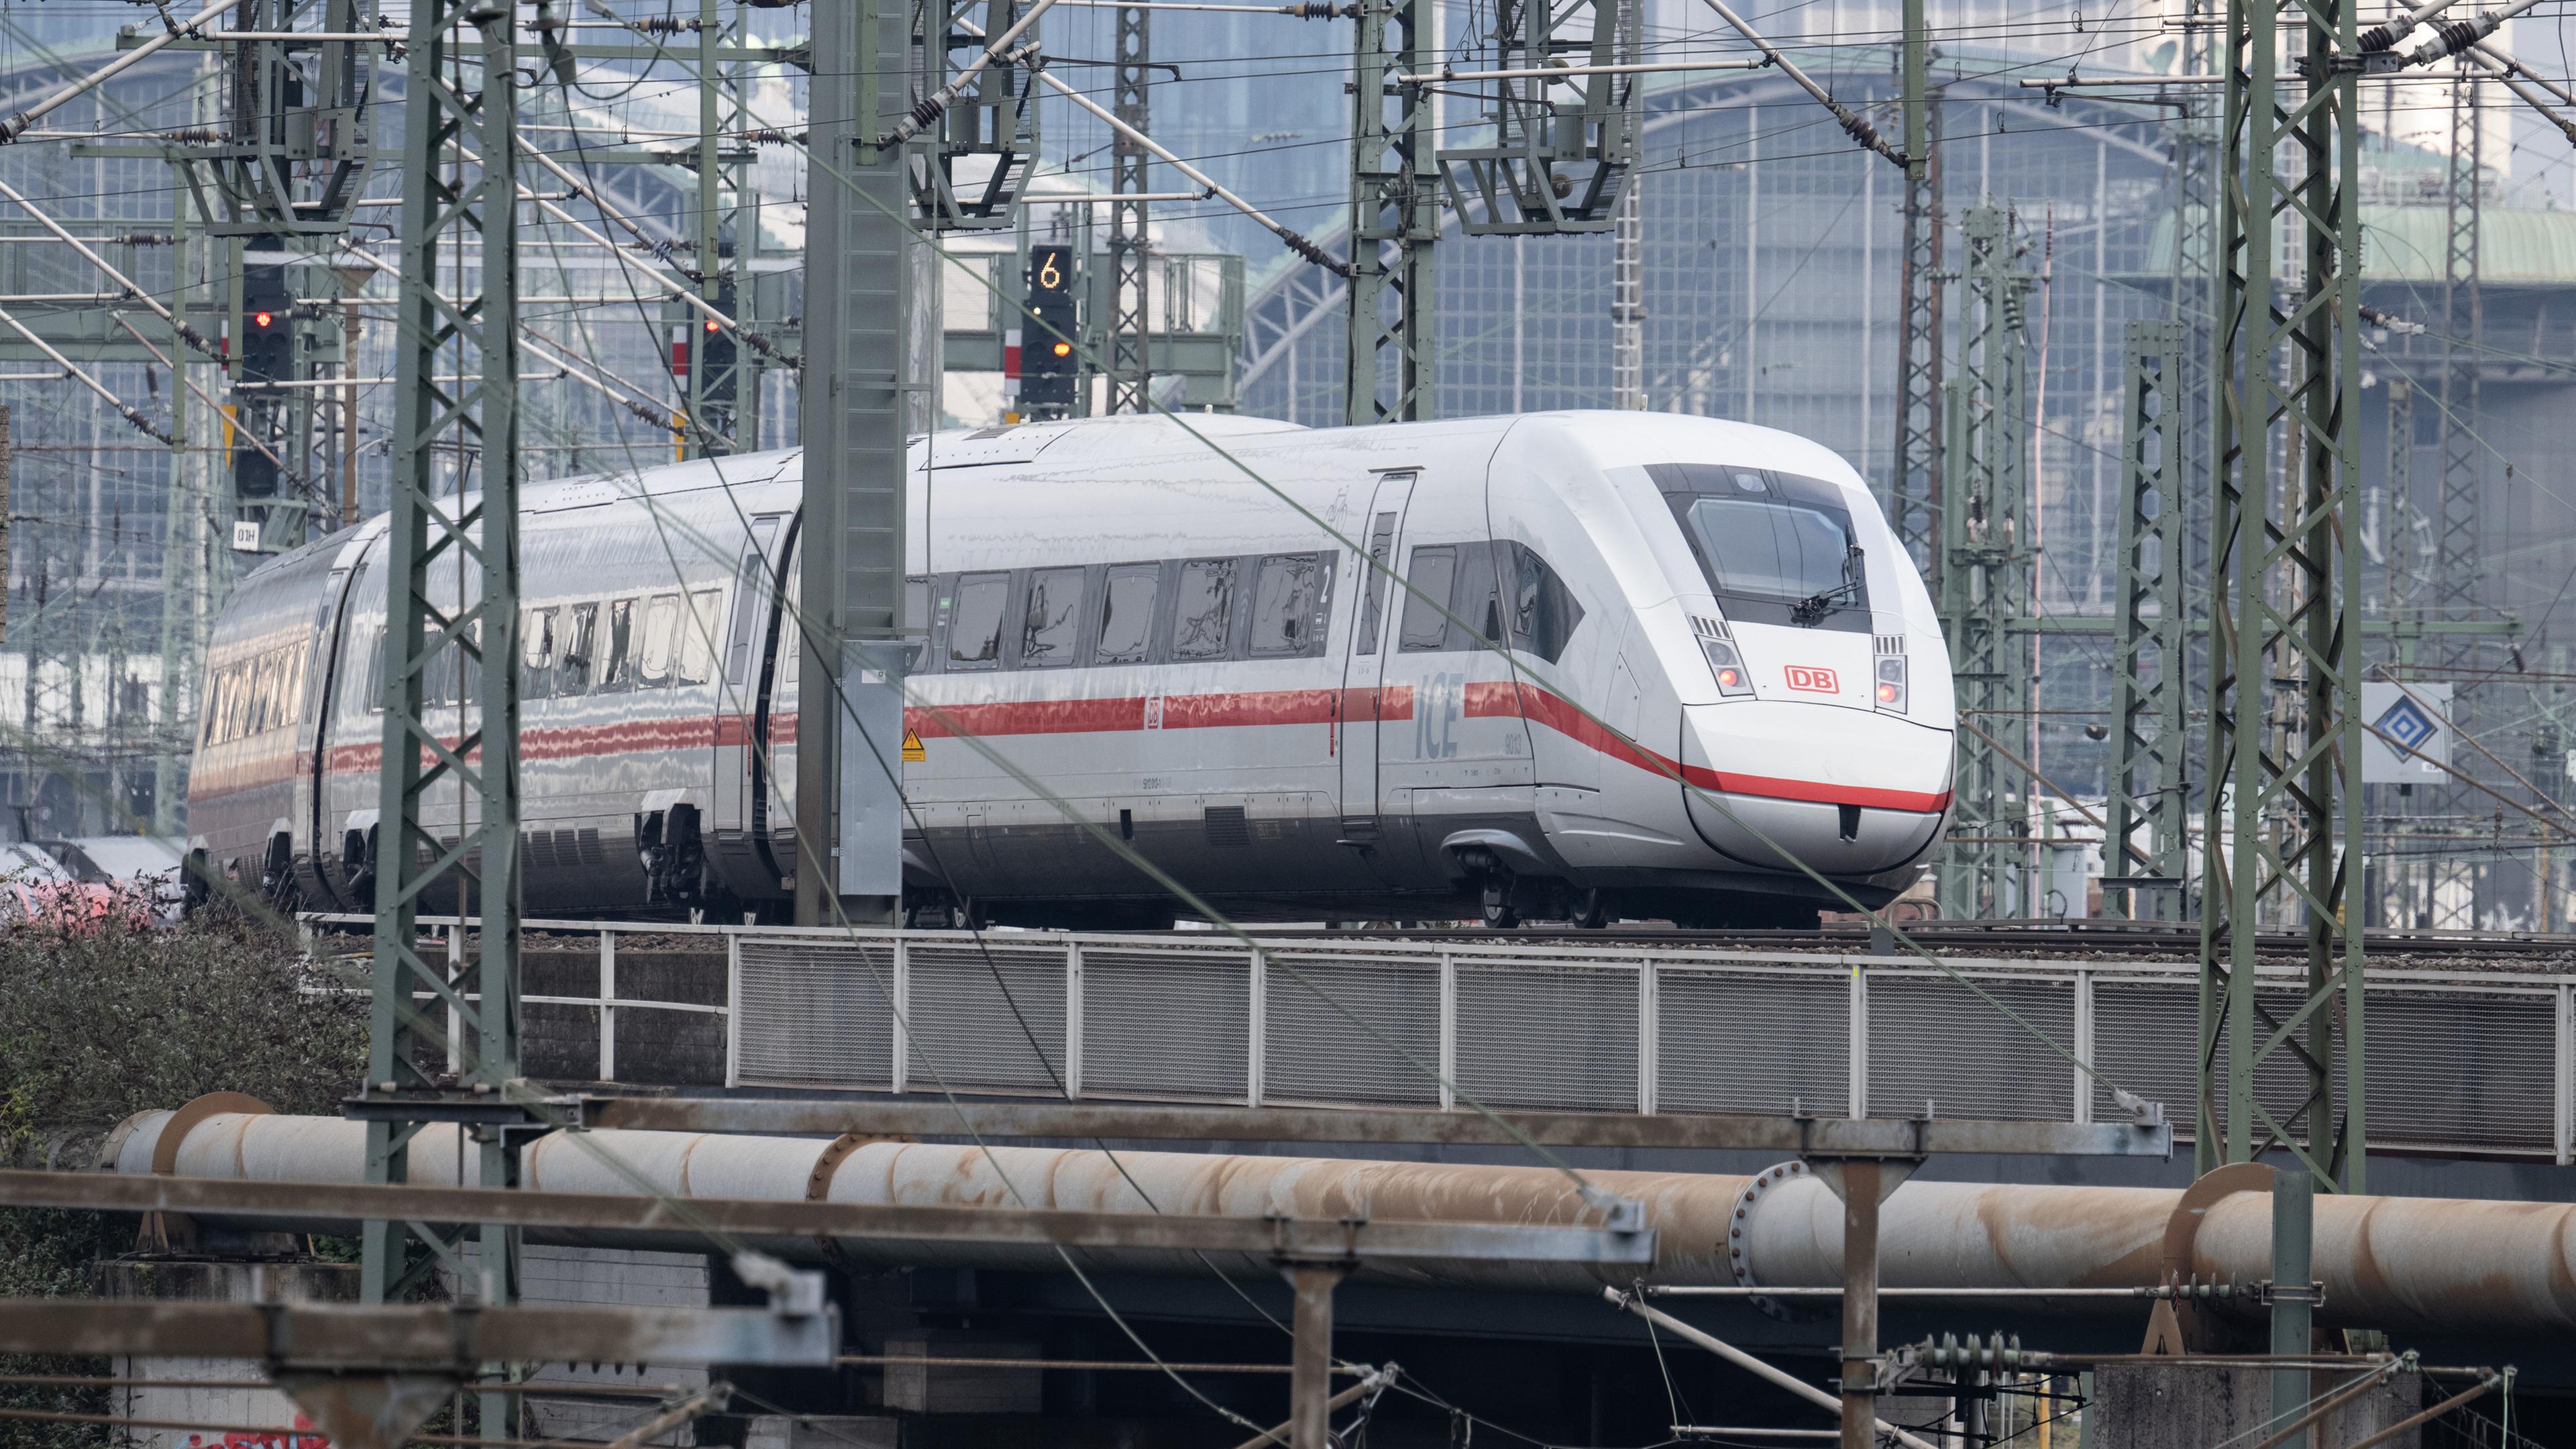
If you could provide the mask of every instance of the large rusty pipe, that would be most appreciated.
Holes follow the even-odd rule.
[[[547,1136],[526,1151],[526,1184],[548,1190],[881,1203],[1436,1221],[1574,1223],[1598,1220],[1566,1175],[1545,1168],[1186,1153],[1079,1150],[601,1130]],[[1882,1207],[1878,1281],[1907,1288],[2156,1286],[2170,1276],[2249,1284],[2269,1277],[2269,1169],[2222,1169],[2188,1190],[1907,1182]],[[2576,1334],[2576,1205],[2327,1195],[2316,1203],[2315,1272],[2326,1286],[2322,1325],[2500,1333]],[[1843,1206],[1819,1180],[1784,1167],[1755,1179],[1722,1174],[1589,1172],[1598,1186],[1641,1202],[1659,1245],[1650,1281],[1680,1285],[1838,1286]],[[108,1145],[116,1171],[353,1184],[363,1178],[364,1126],[343,1120],[197,1109],[137,1114]],[[1615,1277],[1624,1288],[1634,1269],[1527,1263],[1410,1263],[1362,1271],[1378,1281],[1594,1293]],[[759,1244],[783,1257],[1045,1269],[1061,1266],[1052,1250],[997,1246],[789,1242]],[[461,1156],[454,1128],[429,1128],[414,1142],[413,1180],[457,1186]],[[677,1231],[618,1240],[533,1234],[539,1241],[679,1249],[700,1245]],[[2134,1300],[2034,1301],[2032,1312],[2135,1313]],[[1150,1270],[1204,1272],[1197,1259],[1092,1256],[1086,1260]]]

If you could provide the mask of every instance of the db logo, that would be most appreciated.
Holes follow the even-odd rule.
[[[1833,694],[1840,692],[1836,673],[1828,668],[1792,665],[1785,668],[1785,683],[1790,690]]]

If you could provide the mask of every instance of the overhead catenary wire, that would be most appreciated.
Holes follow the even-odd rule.
[[[5,309],[0,309],[0,324],[16,332],[64,371],[66,375],[79,381],[122,417],[128,424],[165,445],[176,446],[176,439],[67,357],[56,347]]]
[[[1909,165],[1909,158],[1884,139],[1868,119],[1837,100],[1732,9],[1724,0],[1703,0],[1711,9],[1834,116],[1847,134],[1861,144],[1899,166]]]
[[[1210,196],[1222,200],[1281,239],[1294,252],[1321,267],[1346,278],[1350,273],[1349,265],[1332,257],[1312,240],[1263,212],[1135,127],[1121,119],[1048,72],[1039,64],[1032,64],[1031,75],[1076,104],[1124,138],[1148,150],[1194,182],[1206,187]]]
[[[208,357],[221,358],[221,350],[190,325],[38,206],[5,182],[0,182],[0,197],[12,202],[88,262],[120,290],[121,295],[132,299],[172,326],[176,334],[191,347]]]
[[[244,0],[216,0],[205,8],[161,34],[150,37],[93,72],[62,87],[0,121],[0,144],[12,143],[46,115],[99,86],[180,39],[199,35],[203,24],[237,7]]]

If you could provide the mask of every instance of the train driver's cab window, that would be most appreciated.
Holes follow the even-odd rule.
[[[1020,665],[1032,669],[1073,664],[1081,619],[1081,603],[1085,570],[1079,568],[1038,569],[1029,574],[1019,633]]]
[[[1563,580],[1535,550],[1517,543],[1501,544],[1513,647],[1536,655],[1552,664],[1558,661],[1584,613]]]
[[[1261,557],[1255,582],[1250,652],[1253,657],[1299,657],[1318,653],[1327,618],[1329,579],[1321,554]]]
[[[1002,632],[1010,580],[1006,573],[964,575],[958,580],[949,625],[945,667],[950,670],[988,670],[997,667],[1000,656]]]
[[[1191,560],[1181,565],[1175,605],[1171,655],[1176,659],[1223,659],[1228,649],[1237,563],[1234,559]]]
[[[1145,662],[1149,655],[1162,571],[1160,564],[1113,565],[1106,572],[1094,661],[1098,664],[1131,664]]]
[[[675,645],[679,685],[690,686],[706,684],[713,676],[717,635],[720,624],[720,590],[697,590],[685,596],[686,611],[679,623],[679,636]]]
[[[605,607],[600,644],[601,657],[597,666],[598,691],[604,693],[630,691],[636,685],[638,599],[611,600]]]
[[[638,684],[645,689],[660,687],[670,682],[680,611],[680,599],[677,594],[654,595],[650,602],[644,625],[638,672]]]
[[[520,690],[523,701],[545,700],[553,691],[553,666],[557,645],[555,628],[558,610],[550,607],[529,610],[523,625]]]
[[[565,608],[560,646],[555,663],[554,694],[563,697],[579,696],[587,693],[591,685],[600,605],[579,604]]]
[[[1823,481],[1775,471],[1696,464],[1655,464],[1649,468],[1721,604],[1740,621],[1867,632],[1871,626],[1863,554],[1843,489]]]
[[[1452,594],[1458,567],[1458,548],[1454,544],[1413,548],[1405,577],[1408,583],[1400,633],[1400,652],[1432,652],[1445,648],[1450,625],[1443,611]]]

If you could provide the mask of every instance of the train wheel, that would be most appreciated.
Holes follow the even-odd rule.
[[[1595,930],[1604,928],[1610,917],[1608,893],[1597,887],[1570,892],[1569,897],[1569,922],[1578,929]]]
[[[1490,929],[1500,930],[1516,928],[1520,923],[1520,915],[1513,899],[1513,880],[1507,873],[1496,871],[1483,876],[1481,905],[1484,924]]]

